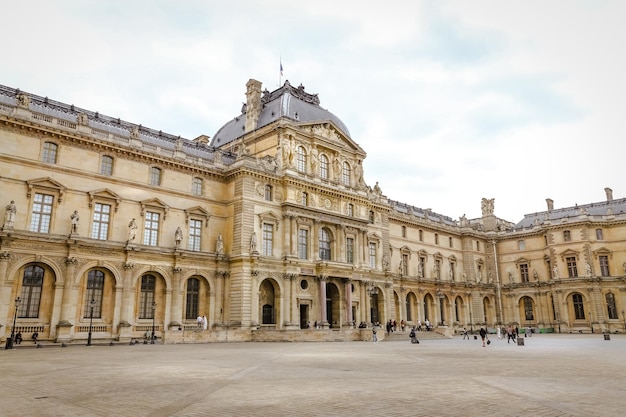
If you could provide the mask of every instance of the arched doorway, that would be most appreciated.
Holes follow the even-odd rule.
[[[406,295],[406,320],[408,323],[412,323],[416,322],[418,316],[417,309],[417,299],[414,293],[411,292]]]
[[[435,300],[432,295],[428,293],[424,297],[424,323],[428,322],[432,324],[436,319],[437,310],[438,306],[436,305]]]
[[[261,282],[259,289],[259,316],[262,325],[276,325],[278,320],[277,313],[279,311],[278,298],[277,299],[278,293],[276,283],[270,279],[266,279]]]
[[[327,316],[326,318],[330,328],[336,328],[340,327],[341,320],[340,313],[340,296],[338,287],[332,283],[327,283],[326,288],[326,312]]]

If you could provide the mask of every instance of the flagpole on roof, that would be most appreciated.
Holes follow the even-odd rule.
[[[282,84],[283,69],[282,62],[282,57],[280,57],[279,60],[279,65],[280,63],[279,70],[279,79],[278,88],[280,88]]]

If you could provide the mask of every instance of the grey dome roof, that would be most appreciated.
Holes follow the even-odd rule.
[[[350,137],[349,131],[344,123],[334,114],[320,106],[317,94],[306,93],[302,85],[296,88],[290,85],[289,81],[285,81],[283,86],[272,92],[265,90],[261,98],[262,109],[258,120],[257,129],[272,123],[281,118],[287,118],[297,122],[332,122],[345,136]],[[211,141],[211,146],[219,147],[231,142],[245,134],[246,112],[246,104],[244,104],[241,114],[227,123],[216,132]]]

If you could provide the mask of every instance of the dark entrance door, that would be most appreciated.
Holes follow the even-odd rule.
[[[300,307],[300,328],[303,329],[309,328],[309,306],[305,304],[301,304]]]

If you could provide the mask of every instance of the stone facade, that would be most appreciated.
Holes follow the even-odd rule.
[[[319,112],[319,98],[287,85],[263,96],[259,81],[248,82],[249,119],[244,110],[241,134],[220,144],[204,135],[188,140],[0,85],[0,208],[4,208],[0,236],[0,320],[3,341],[10,335],[14,322],[25,338],[38,331],[40,339],[67,343],[86,341],[90,329],[95,340],[132,340],[153,332],[167,343],[256,340],[368,340],[372,332],[357,327],[394,320],[412,325],[429,320],[448,334],[464,327],[473,329],[511,324],[543,331],[625,331],[626,199],[614,200],[608,188],[606,202],[555,211],[551,199],[547,211],[530,215],[516,225],[495,217],[493,200],[483,199],[483,217],[458,220],[386,198],[378,184],[369,187],[363,180],[362,163],[366,155],[337,119],[303,120],[304,111],[263,123],[266,107],[286,94]],[[207,316],[206,331],[197,325],[197,316]]]

